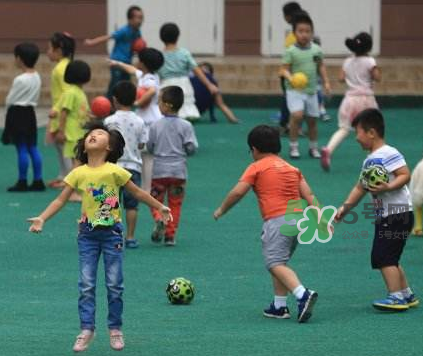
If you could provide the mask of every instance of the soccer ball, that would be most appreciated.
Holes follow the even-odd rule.
[[[177,278],[173,279],[168,283],[166,290],[167,296],[169,300],[172,304],[189,304],[193,300],[195,293],[194,285],[188,280],[182,277]]]
[[[360,181],[364,189],[373,188],[374,188],[379,184],[382,182],[386,182],[385,183],[389,182],[389,178],[387,170],[382,166],[380,165],[375,165],[363,171],[362,172],[360,176]]]
[[[308,82],[308,78],[307,77],[304,73],[300,72],[299,72],[292,74],[291,84],[294,89],[298,89],[299,90],[303,89],[307,86]]]

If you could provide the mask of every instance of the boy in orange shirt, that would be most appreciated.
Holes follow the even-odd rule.
[[[257,196],[261,213],[264,221],[262,236],[262,250],[266,265],[271,275],[275,293],[274,300],[263,313],[265,317],[284,319],[290,318],[289,310],[286,303],[288,291],[293,293],[297,300],[298,306],[298,322],[302,323],[307,321],[312,316],[312,310],[318,296],[316,292],[305,288],[299,280],[295,272],[287,266],[297,244],[297,236],[284,236],[280,231],[281,226],[285,224],[292,225],[291,221],[286,221],[284,218],[289,200],[296,200],[305,199],[309,205],[313,205],[313,196],[309,187],[300,170],[290,165],[277,154],[281,151],[281,146],[278,129],[265,125],[261,125],[254,128],[248,135],[248,143],[255,162],[248,167],[237,184],[226,197],[219,208],[214,213],[214,218],[217,220],[248,193],[251,187]]]

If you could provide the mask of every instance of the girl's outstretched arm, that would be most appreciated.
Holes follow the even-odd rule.
[[[137,200],[143,202],[151,208],[159,210],[163,218],[163,222],[166,224],[168,221],[172,221],[173,219],[170,208],[167,207],[161,203],[153,197],[148,193],[137,186],[130,180],[124,185],[126,190],[133,195]]]
[[[135,66],[121,62],[116,60],[106,59],[107,63],[111,66],[115,66],[118,67],[126,72],[131,75],[133,75],[136,73],[137,69]]]
[[[47,208],[37,217],[29,218],[27,221],[32,223],[30,227],[28,231],[38,233],[42,231],[44,223],[50,218],[58,212],[66,203],[73,192],[73,188],[68,185],[67,184],[59,196],[49,204]]]

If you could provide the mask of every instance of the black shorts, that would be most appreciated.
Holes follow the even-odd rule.
[[[405,212],[407,213],[394,214],[375,222],[375,234],[371,254],[371,264],[373,269],[378,269],[389,266],[398,266],[401,255],[406,244],[407,239],[412,229],[414,222],[413,212]]]

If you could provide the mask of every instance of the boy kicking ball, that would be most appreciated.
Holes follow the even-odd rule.
[[[357,115],[352,124],[356,131],[356,137],[363,149],[371,152],[364,161],[362,171],[374,166],[382,166],[388,173],[390,182],[380,182],[376,187],[368,189],[372,196],[376,216],[375,227],[375,233],[371,255],[372,269],[380,269],[388,291],[387,298],[373,301],[373,306],[377,309],[391,311],[404,311],[411,307],[417,306],[419,302],[410,288],[408,284],[404,269],[400,266],[399,261],[413,226],[413,216],[409,191],[406,185],[410,179],[410,173],[403,156],[399,151],[384,142],[384,120],[380,111],[376,109],[367,109]],[[356,206],[367,192],[359,181],[353,188],[345,202],[338,210],[336,221],[340,221],[352,207]]]
[[[297,298],[298,308],[298,322],[303,323],[311,317],[313,308],[318,296],[316,292],[305,288],[299,280],[295,272],[287,265],[297,245],[297,236],[284,236],[280,231],[281,226],[288,223],[284,218],[289,200],[297,200],[304,199],[312,206],[313,198],[310,188],[298,168],[292,166],[277,155],[281,149],[278,129],[265,125],[261,125],[254,128],[248,135],[248,143],[255,162],[250,165],[244,173],[237,184],[223,201],[221,205],[213,214],[216,221],[247,194],[251,187],[256,193],[264,222],[262,236],[262,250],[266,265],[271,275],[275,293],[274,300],[263,313],[265,317],[284,319],[290,318],[290,313],[287,304],[287,297],[289,291]]]

